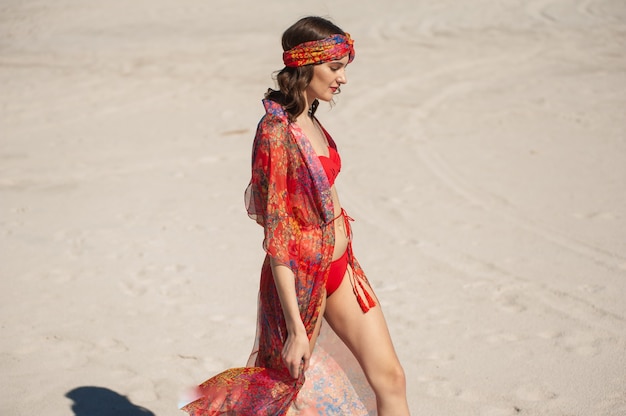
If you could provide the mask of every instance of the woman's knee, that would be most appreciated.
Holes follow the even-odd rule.
[[[372,386],[377,395],[380,394],[404,395],[406,391],[406,379],[404,371],[400,363],[399,362],[392,365],[387,366],[378,373],[380,374],[373,375],[371,380]]]

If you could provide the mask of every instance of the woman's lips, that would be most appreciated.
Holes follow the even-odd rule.
[[[330,87],[333,93],[335,93],[337,91],[338,87]]]

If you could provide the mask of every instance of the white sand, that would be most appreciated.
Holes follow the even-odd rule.
[[[262,110],[260,100],[280,62],[279,38],[283,29],[304,14],[329,15],[356,39],[357,58],[349,70],[349,82],[331,112],[324,105],[319,115],[339,144],[345,167],[337,183],[343,204],[355,219],[355,250],[380,297],[406,374],[413,415],[626,415],[626,49],[626,6],[623,1],[450,1],[325,2],[157,0],[79,1],[5,0],[0,6],[0,370],[0,415],[71,416],[69,391],[86,385],[109,389],[157,415],[175,415],[180,390],[226,368],[244,364],[253,339],[262,232],[245,214],[242,194],[248,180],[251,139]],[[76,416],[134,415],[129,411],[108,411],[95,390],[86,390]]]

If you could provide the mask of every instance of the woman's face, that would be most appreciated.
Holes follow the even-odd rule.
[[[348,64],[349,57],[347,55],[341,59],[316,65],[313,68],[313,78],[305,90],[311,103],[315,98],[324,101],[330,101],[341,85],[347,83],[346,72],[346,68]]]

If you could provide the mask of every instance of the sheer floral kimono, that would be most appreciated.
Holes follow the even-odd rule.
[[[264,228],[263,246],[267,254],[261,272],[257,334],[254,350],[246,367],[230,369],[208,380],[199,387],[197,399],[182,408],[191,416],[228,414],[235,415],[365,415],[374,414],[372,394],[356,361],[325,324],[311,359],[309,370],[298,379],[293,379],[282,362],[281,352],[288,333],[269,262],[270,256],[291,268],[295,276],[295,287],[301,316],[309,338],[312,336],[320,315],[326,280],[335,242],[333,221],[334,213],[330,185],[320,162],[309,141],[297,125],[289,122],[286,113],[280,105],[270,100],[263,100],[266,114],[259,123],[253,146],[252,161],[252,177],[245,194],[248,215]],[[355,294],[364,313],[376,303],[361,288],[367,281],[349,246],[349,264],[353,272],[352,280]]]

